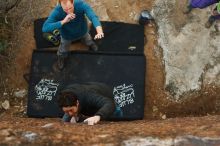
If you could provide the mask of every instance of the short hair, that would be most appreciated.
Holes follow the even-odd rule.
[[[58,0],[59,5],[60,4],[62,0]],[[74,0],[68,0],[71,1],[73,3]]]
[[[77,106],[77,100],[78,100],[76,95],[72,92],[68,91],[68,92],[66,91],[64,92],[62,92],[58,95],[57,100],[58,106],[62,108],[62,107]]]

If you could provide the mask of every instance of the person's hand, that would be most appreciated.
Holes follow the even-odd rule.
[[[99,33],[95,35],[94,39],[97,40],[95,39],[100,39],[104,37],[104,33]]]
[[[77,123],[78,119],[78,117],[73,116],[70,121],[70,123]]]
[[[92,117],[91,117],[84,120],[85,123],[88,123],[88,125],[92,125],[96,124],[100,121],[101,117],[97,115]]]
[[[75,14],[73,13],[71,13],[67,15],[66,16],[61,22],[62,26],[63,25],[69,22],[75,18]]]
[[[104,37],[104,34],[101,26],[97,26],[96,29],[97,34],[95,35],[94,39],[97,40],[95,39],[100,39]]]

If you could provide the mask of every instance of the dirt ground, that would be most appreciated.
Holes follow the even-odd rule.
[[[1,116],[0,135],[1,145],[7,144],[14,145],[78,145],[86,145],[107,146],[123,145],[123,141],[130,139],[134,137],[155,137],[163,139],[164,138],[173,138],[177,136],[188,135],[192,135],[200,137],[206,137],[219,138],[220,131],[220,127],[219,116],[193,117],[183,118],[179,118],[163,120],[156,120],[152,121],[148,120],[133,121],[127,122],[102,122],[99,124],[94,126],[90,126],[83,124],[75,124],[63,123],[58,120],[60,119],[32,119],[28,118],[11,117],[5,114],[6,115]]]
[[[220,128],[218,110],[220,103],[216,103],[217,95],[219,95],[220,90],[213,86],[203,88],[199,93],[192,93],[188,99],[181,102],[170,101],[167,97],[171,94],[164,89],[164,77],[162,55],[162,51],[157,45],[157,39],[156,26],[152,23],[145,26],[145,34],[148,40],[145,46],[145,52],[147,63],[145,97],[145,120],[125,122],[103,122],[94,126],[89,126],[82,124],[73,125],[61,123],[59,119],[32,119],[26,117],[26,97],[22,98],[13,97],[13,92],[23,89],[28,89],[28,83],[24,80],[23,75],[29,72],[32,52],[35,47],[35,43],[33,31],[33,20],[39,18],[46,17],[57,1],[53,0],[49,2],[42,2],[42,6],[35,3],[31,5],[33,9],[31,13],[33,17],[28,17],[20,23],[23,23],[13,39],[14,58],[8,70],[4,75],[5,79],[3,83],[5,88],[1,92],[2,97],[1,102],[7,99],[10,103],[9,111],[1,109],[0,120],[0,140],[2,145],[75,145],[122,145],[123,140],[138,136],[143,137],[149,136],[162,138],[169,137],[173,137],[181,135],[194,135],[204,137],[218,137],[220,134]],[[88,0],[98,15],[102,16],[103,12],[102,8],[106,8],[104,12],[108,14],[107,20],[112,21],[119,21],[131,23],[138,23],[135,19],[135,15],[129,16],[132,12],[137,15],[142,9],[152,9],[153,0],[117,0],[108,1]],[[82,44],[74,44],[71,48],[82,48]],[[176,22],[177,26],[185,25],[177,19]],[[178,12],[174,18],[179,18]],[[41,127],[47,124],[51,124],[49,126]],[[203,117],[193,117],[195,116],[205,116]],[[187,118],[179,118],[187,116]],[[114,6],[118,6],[116,9]]]

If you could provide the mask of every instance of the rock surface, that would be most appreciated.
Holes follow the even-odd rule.
[[[159,27],[158,32],[159,36],[158,40],[159,44],[163,50],[163,57],[165,68],[165,84],[167,88],[173,95],[173,99],[178,100],[185,95],[182,95],[188,93],[200,90],[203,86],[207,86],[211,84],[219,87],[220,79],[219,81],[220,75],[220,41],[219,43],[220,36],[215,33],[214,27],[207,29],[204,26],[204,25],[211,13],[209,7],[202,10],[196,9],[192,11],[192,13],[185,15],[181,12],[184,8],[184,1],[172,0],[156,0],[152,12]]]

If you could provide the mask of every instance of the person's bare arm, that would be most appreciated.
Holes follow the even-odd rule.
[[[101,120],[101,116],[97,115],[94,116],[86,119],[83,121],[89,125],[93,125],[96,124]]]
[[[104,35],[103,30],[101,26],[97,26],[96,29],[97,34],[96,34],[94,38],[96,41],[96,39],[100,39],[104,37]]]
[[[67,15],[66,16],[62,21],[61,19],[61,24],[63,25],[69,22],[75,18],[75,14],[73,13]]]

